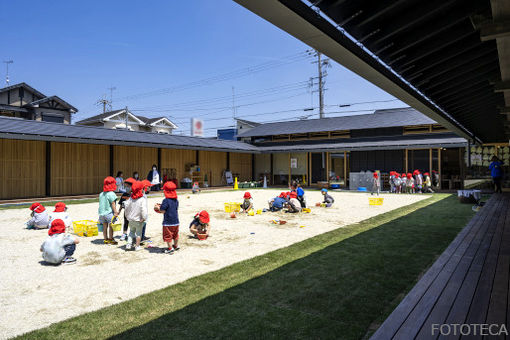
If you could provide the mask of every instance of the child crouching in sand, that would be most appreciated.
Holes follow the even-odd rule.
[[[190,228],[190,232],[195,236],[193,237],[198,237],[197,234],[205,234],[208,238],[210,231],[210,219],[209,215],[207,211],[203,210],[196,214],[189,227]]]
[[[328,190],[324,188],[321,191],[322,194],[324,199],[322,203],[326,204],[326,207],[331,207],[334,202],[334,198],[328,194]]]
[[[49,216],[46,210],[42,204],[38,202],[32,204],[30,208],[31,212],[31,219],[25,223],[27,229],[47,229],[50,222],[49,220]]]
[[[48,232],[49,236],[41,246],[40,250],[43,258],[46,262],[57,265],[62,263],[65,264],[73,264],[77,260],[72,257],[76,248],[76,244],[80,243],[78,239],[69,234],[65,234],[66,228],[64,221],[57,219],[51,223],[51,226]]]
[[[253,209],[253,199],[250,193],[249,192],[245,192],[244,197],[243,203],[242,203],[241,207],[243,211],[243,212],[247,212]]]
[[[67,212],[67,208],[64,202],[59,202],[55,204],[55,209],[50,215],[50,223],[57,219],[61,219],[64,223],[66,227],[66,228],[70,228],[72,224],[72,220]]]
[[[290,192],[290,197],[289,201],[285,203],[287,213],[296,213],[301,212],[301,205],[298,199],[296,198],[298,197],[296,192],[295,191],[291,191],[293,192]]]
[[[138,251],[142,249],[140,245],[143,225],[148,215],[146,199],[143,192],[143,184],[138,181],[132,185],[131,196],[124,204],[125,208],[125,215],[129,222],[130,233],[129,234],[126,246],[126,250],[130,250],[132,247],[133,241],[135,241],[135,246],[134,250]]]
[[[177,199],[176,188],[175,183],[169,181],[164,184],[163,189],[165,198],[161,204],[156,204],[155,209],[158,212],[164,214],[162,226],[163,230],[163,241],[167,243],[167,248],[163,251],[168,254],[172,254],[176,251],[180,249],[178,245],[179,231],[179,226],[178,209],[179,203]]]

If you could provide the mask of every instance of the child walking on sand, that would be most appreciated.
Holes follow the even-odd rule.
[[[301,184],[297,184],[297,187],[296,191],[297,195],[297,199],[299,202],[301,206],[301,208],[306,208],[306,202],[304,189],[302,188]]]
[[[38,202],[32,204],[30,208],[31,212],[31,219],[25,223],[27,229],[47,229],[50,222],[49,220],[49,216],[46,210],[42,204]]]
[[[190,227],[190,232],[195,236],[193,237],[197,237],[197,234],[204,234],[208,237],[210,233],[210,218],[208,212],[204,210],[203,210],[194,216],[194,218],[190,224],[189,229]]]
[[[426,192],[433,193],[431,180],[430,175],[428,172],[425,172],[424,175],[424,192]]]
[[[415,188],[414,187],[414,181],[413,177],[411,173],[407,173],[406,188],[406,192],[411,194],[414,193]]]
[[[164,184],[163,189],[165,198],[161,204],[156,204],[156,210],[164,215],[162,224],[163,232],[163,240],[168,245],[164,252],[168,254],[172,254],[176,251],[180,249],[178,245],[179,233],[179,222],[178,211],[179,203],[177,199],[176,188],[175,183],[169,181]]]
[[[111,225],[112,220],[114,216],[116,217],[118,216],[118,212],[116,208],[116,203],[117,197],[115,193],[116,187],[116,181],[113,177],[109,176],[104,179],[103,192],[99,196],[99,207],[98,211],[99,217],[99,223],[103,223],[103,228],[104,244],[110,244],[115,245],[119,243],[113,239],[113,229]]]
[[[137,180],[132,186],[130,198],[124,203],[125,209],[125,214],[129,222],[130,233],[129,234],[126,246],[126,250],[131,250],[134,240],[135,246],[134,250],[138,251],[142,249],[140,245],[142,232],[143,224],[147,218],[148,214],[146,199],[143,193],[143,184]]]
[[[379,176],[378,172],[374,172],[373,175],[372,185],[371,194],[372,195],[373,195],[375,191],[379,197],[380,189],[380,185]]]
[[[250,193],[249,192],[245,192],[244,196],[244,200],[241,206],[241,207],[243,210],[243,212],[247,212],[252,209],[253,209],[253,199]]]
[[[48,232],[49,236],[41,246],[40,250],[43,258],[46,262],[57,265],[62,263],[65,264],[72,264],[77,261],[72,256],[76,248],[76,244],[80,243],[78,239],[69,234],[65,234],[66,228],[64,221],[60,219],[55,219],[51,224],[51,226]]]

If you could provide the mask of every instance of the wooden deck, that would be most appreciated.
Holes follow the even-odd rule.
[[[429,339],[458,338],[462,336],[459,326],[452,324],[496,324],[509,330],[510,312],[509,285],[510,257],[510,194],[494,194],[485,205],[471,220],[374,334],[371,339]],[[444,333],[441,335],[436,326],[433,336],[433,325],[447,324],[452,326],[443,328]],[[464,335],[469,329],[463,326]],[[471,333],[476,327],[470,327]],[[472,337],[468,338],[482,338],[482,336]],[[456,335],[453,334],[456,327]],[[493,326],[492,331],[497,330]],[[481,330],[477,328],[479,335]],[[449,336],[444,335],[449,332]]]

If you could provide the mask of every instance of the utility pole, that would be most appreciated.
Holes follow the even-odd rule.
[[[107,112],[106,111],[106,106],[109,105],[110,102],[106,99],[104,97],[100,99],[95,103],[98,105],[102,105],[103,107],[103,113]]]
[[[6,80],[6,86],[9,86],[9,64],[13,64],[13,60],[6,60],[8,61],[4,61],[2,62],[6,64],[6,77],[5,82]]]
[[[323,75],[322,70],[321,53],[317,51],[318,61],[318,77],[319,85],[319,113],[320,119],[324,118],[324,112],[323,91]]]
[[[109,109],[111,112],[113,109],[113,91],[117,89],[116,87],[112,86],[113,87],[109,87],[108,90],[110,90],[110,94]]]
[[[232,87],[232,110],[234,120],[236,116],[235,97],[235,89],[233,85]]]

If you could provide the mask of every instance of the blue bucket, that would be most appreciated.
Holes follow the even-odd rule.
[[[367,192],[367,188],[365,187],[359,187],[358,186],[357,191],[366,192]]]

